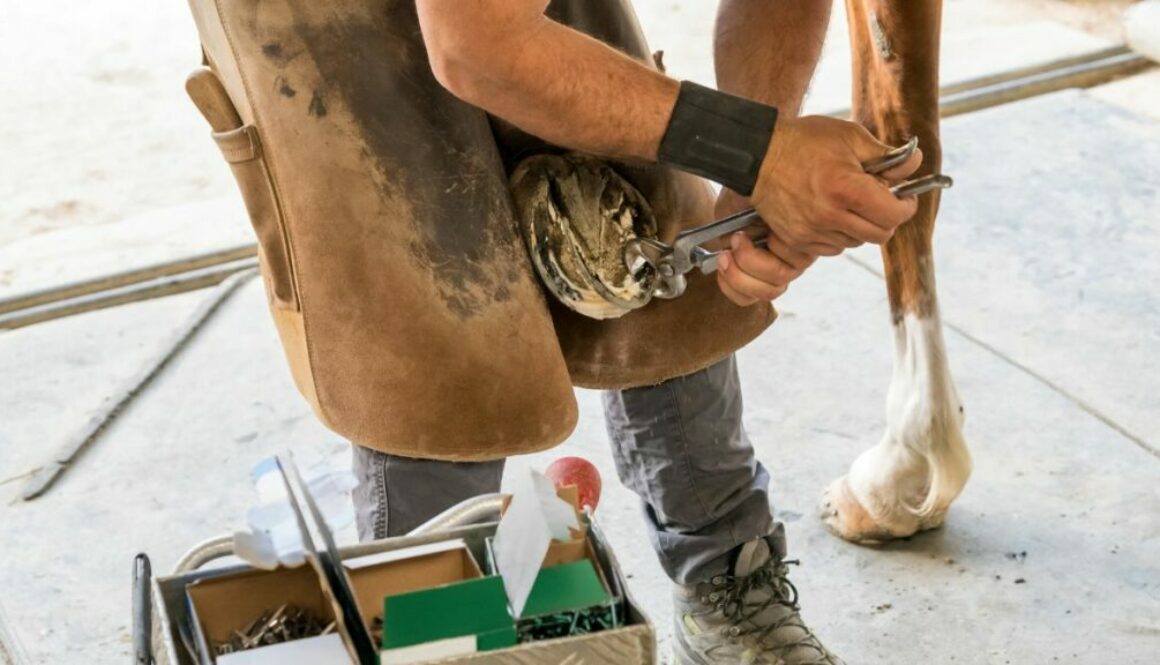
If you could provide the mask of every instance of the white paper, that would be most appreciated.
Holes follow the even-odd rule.
[[[263,570],[273,570],[279,567],[280,561],[277,553],[268,536],[263,532],[238,531],[233,534],[233,550],[235,555],[249,563],[254,567]]]
[[[265,646],[217,657],[215,662],[219,665],[351,665],[351,660],[340,636],[335,633],[275,645]]]
[[[410,665],[430,662],[456,656],[471,654],[477,652],[477,638],[474,634],[440,640],[403,647],[385,650],[380,653],[381,665]]]
[[[246,517],[249,534],[235,533],[235,554],[257,568],[268,570],[278,567],[298,567],[305,563],[304,547],[296,516],[290,507],[284,482],[273,457],[260,460],[251,470],[251,481],[259,501],[247,510]],[[311,494],[332,531],[341,529],[354,520],[350,493],[356,482],[352,473],[343,467],[332,456],[315,459],[301,468]]]
[[[580,529],[575,508],[566,501],[558,496],[554,483],[544,475],[533,470],[531,474],[531,478],[539,504],[544,513],[552,539],[563,542],[570,540],[572,531]]]
[[[498,526],[493,545],[497,569],[501,576],[513,616],[517,617],[521,614],[552,540],[568,541],[571,537],[571,530],[580,528],[574,508],[556,495],[555,487],[547,477],[533,470],[528,477],[518,485],[508,509]]]

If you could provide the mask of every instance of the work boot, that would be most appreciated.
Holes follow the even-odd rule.
[[[706,582],[688,585],[677,585],[674,592],[674,665],[842,665],[842,661],[828,651],[805,625],[800,617],[796,589],[787,578],[787,562],[772,552],[768,541],[763,538],[745,544],[739,548],[730,574],[717,576]]]

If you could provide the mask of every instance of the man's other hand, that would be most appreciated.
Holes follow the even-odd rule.
[[[717,277],[719,287],[726,296],[737,305],[746,306],[762,301],[771,301],[779,297],[787,290],[789,283],[801,275],[815,260],[814,256],[790,248],[772,230],[767,241],[767,248],[756,245],[745,232],[738,232],[728,239],[729,247],[722,252],[718,260]],[[742,196],[728,189],[723,189],[717,201],[715,216],[718,220],[751,206]]]
[[[913,216],[918,208],[914,197],[897,198],[888,189],[890,184],[907,178],[920,167],[923,155],[918,151],[902,164],[878,176],[865,173],[861,163],[882,156],[892,148],[876,140],[862,125],[819,115],[780,120],[764,161],[750,201],[775,234],[789,248],[815,256],[836,256],[846,249],[866,243],[882,244],[889,240],[896,228]]]

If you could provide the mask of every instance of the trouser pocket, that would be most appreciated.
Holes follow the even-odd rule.
[[[283,215],[263,153],[259,136],[254,126],[247,125],[229,131],[213,133],[213,137],[233,172],[257,237],[262,270],[269,296],[275,306],[297,311],[299,307],[291,253]]]

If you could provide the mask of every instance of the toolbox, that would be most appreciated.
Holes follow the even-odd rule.
[[[485,494],[452,508],[408,535],[331,550],[346,573],[348,602],[342,602],[342,590],[335,591],[315,565],[265,571],[243,564],[203,569],[205,563],[232,553],[230,538],[219,538],[196,547],[184,557],[173,574],[139,582],[152,588],[148,607],[135,607],[134,625],[137,641],[148,645],[148,658],[138,663],[160,662],[181,665],[200,665],[213,662],[208,643],[219,642],[236,627],[264,610],[289,604],[307,610],[324,622],[339,623],[339,632],[302,641],[318,642],[328,656],[311,661],[316,665],[334,662],[378,665],[380,659],[377,644],[373,654],[352,648],[349,632],[361,631],[368,641],[374,624],[381,624],[384,596],[406,599],[406,593],[435,584],[463,580],[487,586],[480,568],[491,568],[490,540],[495,536],[505,496]],[[565,663],[613,663],[628,665],[653,665],[657,662],[654,628],[628,591],[619,565],[594,520],[586,513],[579,515],[588,535],[574,568],[581,567],[595,573],[606,593],[591,611],[610,627],[601,631],[554,638],[549,626],[544,638],[485,651],[416,662],[446,665],[531,665]],[[512,619],[525,639],[532,626],[525,616]],[[556,575],[587,579],[565,566],[561,566]],[[489,638],[515,642],[515,633],[507,635],[491,632]],[[577,545],[556,544],[551,559]],[[571,609],[555,616],[580,616],[579,610]],[[335,649],[340,635],[347,649]],[[391,656],[383,656],[383,665],[391,665]],[[400,555],[405,549],[411,553],[404,560]],[[247,663],[252,660],[235,658],[234,662]]]

